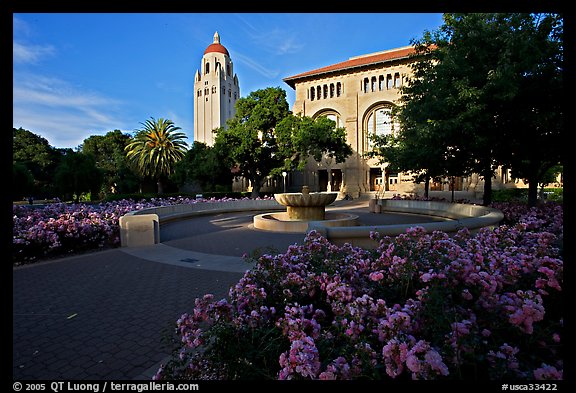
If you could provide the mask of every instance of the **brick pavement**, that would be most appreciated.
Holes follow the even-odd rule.
[[[116,249],[13,269],[13,376],[14,380],[63,379],[120,379],[133,379],[146,373],[150,374],[157,364],[168,355],[173,347],[163,340],[171,336],[176,321],[182,313],[192,311],[194,298],[211,292],[218,298],[226,297],[229,287],[237,282],[243,273],[193,269],[139,259]]]

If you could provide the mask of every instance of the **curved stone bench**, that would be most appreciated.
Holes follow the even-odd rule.
[[[119,218],[121,246],[125,247],[142,246],[160,243],[160,225],[173,221],[185,219],[196,216],[243,211],[278,210],[283,210],[286,208],[274,200],[238,200],[234,201],[214,202],[201,202],[193,204],[183,204],[153,207],[130,212]]]
[[[496,209],[478,205],[431,201],[401,200],[381,199],[376,202],[381,208],[381,214],[388,212],[418,214],[446,218],[447,221],[410,224],[360,226],[350,227],[324,227],[319,223],[309,227],[309,230],[316,230],[333,243],[340,244],[349,243],[353,245],[368,248],[376,248],[378,243],[370,238],[370,232],[377,232],[382,235],[395,236],[406,232],[407,228],[417,226],[422,227],[428,232],[436,231],[453,232],[466,228],[474,232],[483,227],[496,227],[504,217],[503,213]]]

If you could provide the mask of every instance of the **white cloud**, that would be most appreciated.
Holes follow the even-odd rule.
[[[297,37],[298,32],[296,31],[276,27],[267,30],[256,26],[245,18],[240,14],[236,14],[237,18],[241,21],[246,28],[246,31],[255,45],[270,53],[275,55],[294,54],[299,52],[304,47],[303,43],[298,42]]]
[[[303,48],[303,44],[296,42],[296,39],[293,37],[287,37],[281,42],[276,46],[277,50],[277,53],[281,55],[284,54],[293,54],[298,52]]]
[[[267,78],[276,78],[280,74],[279,70],[270,69],[262,65],[260,61],[255,60],[250,57],[234,51],[231,55],[232,58],[236,61],[236,60],[252,69]]]
[[[17,42],[13,42],[13,64],[32,63],[37,63],[41,59],[47,56],[51,56],[55,53],[55,49],[50,45],[25,45]]]
[[[31,31],[31,29],[28,23],[14,15],[13,18],[13,31],[14,35],[19,34],[26,35],[30,35]]]
[[[13,127],[22,127],[30,131],[43,136],[55,147],[76,147],[91,135],[102,133],[116,129],[126,130],[126,124],[120,117],[120,109],[123,104],[119,101],[102,95],[96,92],[85,91],[62,80],[35,75],[15,73],[13,83]]]

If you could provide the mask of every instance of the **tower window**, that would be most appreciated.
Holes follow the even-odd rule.
[[[227,69],[227,75],[229,76],[231,75],[231,71],[230,66],[228,63],[226,67]]]
[[[205,65],[205,74],[209,74],[210,70],[210,64],[208,61]]]

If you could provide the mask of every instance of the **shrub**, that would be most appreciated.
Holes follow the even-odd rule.
[[[229,292],[229,298],[216,301],[210,293],[196,300],[194,309],[177,320],[176,330],[180,345],[173,358],[159,369],[154,379],[365,379],[561,379],[563,366],[561,293],[563,281],[563,260],[556,243],[563,228],[541,218],[538,212],[529,209],[512,223],[493,229],[483,229],[474,236],[465,229],[451,237],[441,232],[426,233],[418,226],[395,238],[381,237],[378,249],[370,251],[348,245],[335,246],[314,231],[308,233],[303,246],[291,245],[284,254],[259,256],[255,264]],[[550,205],[550,216],[561,220],[562,212]]]
[[[76,204],[54,203],[44,207],[23,205],[13,205],[13,245],[12,256],[13,264],[17,265],[34,262],[42,258],[63,256],[69,254],[120,246],[119,218],[128,212],[150,207],[178,204],[208,203],[219,201],[236,200],[232,198],[224,198],[220,199],[212,198],[200,200],[179,196],[172,197],[142,199],[138,200],[124,199],[118,201],[95,204],[82,203]]]
[[[524,188],[525,189],[519,188],[509,188],[511,189],[492,190],[492,202],[518,202],[527,203],[528,199],[528,189]]]

